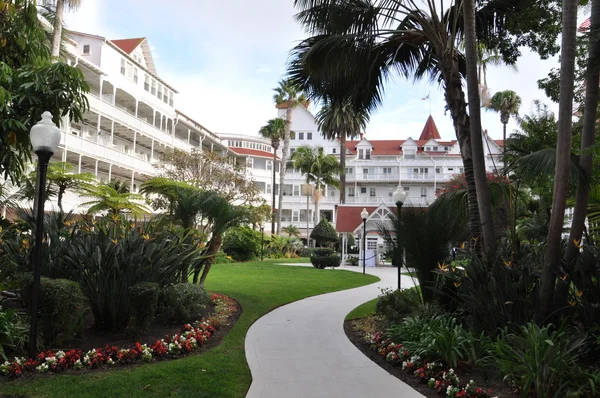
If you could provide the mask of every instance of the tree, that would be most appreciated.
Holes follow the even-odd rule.
[[[234,164],[232,160],[217,152],[196,150],[190,152],[178,149],[172,149],[161,156],[161,161],[153,165],[157,170],[157,175],[171,180],[188,183],[204,190],[213,190],[217,192],[225,199],[231,201],[237,200],[243,203],[255,203],[261,201],[259,187],[248,177],[249,173],[245,164]]]
[[[490,102],[487,108],[500,113],[500,119],[503,126],[503,137],[504,145],[503,154],[504,160],[506,163],[506,154],[507,150],[506,139],[506,127],[511,115],[517,116],[521,103],[521,99],[513,90],[506,90],[495,93]]]
[[[293,110],[297,105],[307,106],[308,103],[299,86],[295,84],[290,80],[283,80],[279,82],[279,86],[274,89],[275,93],[273,99],[277,106],[284,106],[286,110],[284,137],[284,143],[282,151],[280,173],[279,196],[279,203],[277,215],[277,233],[278,235],[281,227],[281,211],[283,204],[283,187],[285,182],[286,166],[288,161],[289,151],[289,145],[291,137],[291,127]]]
[[[65,5],[68,10],[74,10],[78,9],[81,3],[81,0],[61,0],[49,1],[47,0],[46,3],[55,3],[55,8],[52,39],[52,43],[51,54],[54,59],[58,59],[60,52],[60,48],[62,39],[63,19]]]
[[[328,244],[334,243],[338,241],[338,235],[335,229],[332,224],[325,219],[319,221],[319,222],[311,232],[310,238],[315,240],[317,246],[322,246]]]
[[[279,147],[281,140],[285,138],[285,134],[286,122],[280,118],[273,119],[270,119],[265,126],[261,127],[259,134],[263,137],[271,140],[271,145],[273,148],[272,184],[272,211],[276,210],[276,195],[275,191],[276,179],[277,151]],[[271,234],[275,234],[275,220],[273,215],[271,218]]]
[[[538,322],[545,322],[552,311],[556,276],[558,271],[560,256],[560,244],[563,225],[569,179],[569,169],[572,133],[573,96],[575,72],[575,57],[577,22],[577,0],[564,0],[562,10],[563,16],[562,20],[561,67],[559,112],[558,123],[558,138],[556,152],[556,163],[551,216],[548,231],[547,243],[541,282],[540,297],[541,301]]]
[[[338,139],[340,143],[340,163],[341,167],[340,180],[340,204],[345,203],[345,195],[346,177],[345,173],[346,157],[346,138],[352,139],[359,136],[361,130],[365,129],[370,117],[369,113],[365,110],[356,110],[351,101],[347,100],[346,101],[325,103],[316,116],[316,120],[324,137],[331,140]]]
[[[18,181],[27,162],[31,161],[30,129],[38,121],[44,111],[50,110],[53,115],[53,122],[60,126],[63,117],[67,116],[73,121],[81,122],[89,105],[85,94],[90,90],[80,70],[60,62],[51,64],[50,44],[45,32],[40,23],[35,2],[31,0],[9,0],[0,3],[0,103],[0,174],[13,182]]]
[[[298,237],[301,235],[300,231],[297,226],[292,225],[288,225],[288,226],[282,228],[282,231],[286,233],[289,237]]]
[[[112,183],[95,185],[89,184],[82,187],[82,195],[94,199],[82,204],[82,206],[89,206],[87,214],[95,214],[105,212],[113,216],[126,213],[135,216],[141,216],[149,212],[147,208],[136,202],[143,200],[143,196],[138,194],[131,193],[120,180]]]
[[[304,145],[296,149],[291,159],[294,168],[298,169],[305,177],[307,184],[314,183],[315,188],[313,198],[315,209],[315,224],[319,223],[320,217],[318,204],[325,186],[330,185],[335,187],[339,187],[339,180],[336,176],[341,172],[341,167],[336,157],[332,154],[326,155],[324,151],[323,147],[312,147]]]

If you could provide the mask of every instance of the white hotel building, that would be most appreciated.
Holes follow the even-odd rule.
[[[88,96],[90,108],[84,115],[84,123],[63,123],[61,142],[53,161],[66,161],[74,165],[77,172],[93,172],[101,182],[119,180],[128,182],[131,191],[136,192],[143,181],[156,173],[153,165],[167,149],[218,151],[235,162],[248,164],[249,177],[258,185],[266,202],[271,204],[273,190],[278,191],[279,163],[273,161],[273,150],[269,141],[252,132],[248,134],[216,134],[176,109],[178,91],[158,75],[147,40],[143,38],[109,40],[103,37],[70,31],[67,47],[70,63],[82,71],[90,88]],[[389,140],[370,140],[365,136],[346,144],[346,204],[339,205],[339,190],[328,186],[319,205],[321,216],[333,222],[340,233],[360,235],[361,226],[360,211],[365,207],[370,213],[366,229],[372,233],[367,240],[368,249],[382,242],[376,231],[376,217],[384,217],[394,207],[392,194],[400,182],[408,194],[405,206],[426,206],[434,201],[436,190],[455,174],[462,173],[462,162],[457,141],[442,140],[433,120],[430,116],[422,131],[408,131],[400,133],[403,137]],[[288,170],[283,191],[282,226],[296,225],[304,236],[314,227],[313,202],[302,194],[303,176],[298,171]],[[301,145],[322,146],[328,154],[339,156],[339,142],[324,139],[318,130],[313,113],[301,105],[293,110],[291,129],[296,133],[289,147],[292,152]],[[486,168],[491,171],[499,165],[503,142],[492,140],[485,133]],[[76,209],[88,199],[71,194],[65,195],[65,209]],[[276,187],[272,186],[273,166],[276,170]],[[277,117],[284,117],[286,109],[279,107]]]

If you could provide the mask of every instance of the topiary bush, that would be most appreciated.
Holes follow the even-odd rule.
[[[339,267],[341,263],[341,257],[336,253],[334,249],[328,248],[315,248],[311,257],[311,261],[312,265],[316,268],[323,269],[326,267]]]
[[[210,300],[209,296],[205,290],[201,285],[186,283],[181,283],[165,287],[163,293],[163,310],[172,316],[173,319],[180,322],[188,322],[194,320],[194,317],[199,317],[205,309]]]
[[[222,250],[236,261],[248,261],[258,257],[260,257],[261,247],[261,235],[260,231],[255,231],[246,226],[241,227],[230,228],[223,237]]]
[[[315,240],[317,246],[321,246],[337,242],[338,240],[338,235],[334,228],[332,224],[328,222],[324,217],[312,231],[310,235],[310,238]]]
[[[157,308],[160,291],[159,284],[148,282],[144,282],[132,286],[129,290],[129,296],[132,315],[130,321],[128,328],[131,334],[137,335],[144,331],[150,324],[154,318]]]

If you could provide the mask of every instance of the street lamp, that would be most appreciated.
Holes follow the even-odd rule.
[[[397,263],[398,271],[397,269],[398,277],[398,290],[402,289],[401,288],[401,274],[402,256],[402,252],[400,249],[400,239],[399,234],[401,211],[402,206],[406,199],[406,193],[400,183],[396,190],[393,194],[393,199],[397,206],[398,228],[396,232],[396,243],[398,248],[397,253]]]
[[[363,221],[363,274],[367,273],[366,272],[366,221],[369,214],[365,207],[361,212],[361,217]]]
[[[44,210],[46,177],[49,160],[56,150],[59,144],[61,135],[59,128],[53,123],[51,113],[47,111],[42,114],[41,120],[30,129],[30,138],[33,149],[38,157],[37,184],[36,188],[37,192],[37,204],[35,238],[32,255],[33,282],[31,296],[31,319],[29,341],[29,354],[30,358],[35,358],[37,354],[37,328],[39,301],[40,277],[41,249],[42,245]]]
[[[262,224],[260,228],[261,234],[261,262],[263,261],[264,253],[264,227]]]

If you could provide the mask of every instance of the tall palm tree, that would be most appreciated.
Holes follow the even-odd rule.
[[[281,217],[283,202],[283,188],[285,180],[286,169],[289,153],[289,145],[291,137],[291,133],[292,113],[294,108],[299,105],[306,106],[307,100],[300,87],[288,79],[279,81],[279,86],[274,89],[275,93],[273,99],[277,106],[285,106],[286,112],[284,136],[284,143],[282,151],[280,173],[279,196],[279,204],[277,214],[277,233],[278,235],[281,227]]]
[[[517,116],[521,103],[521,99],[513,90],[506,90],[495,93],[490,102],[487,108],[500,113],[500,119],[503,126],[503,135],[504,145],[503,154],[504,160],[506,163],[506,154],[507,150],[506,141],[506,127],[511,115]]]
[[[110,184],[101,184],[97,185],[87,184],[81,188],[82,196],[90,197],[94,199],[81,205],[84,206],[89,206],[87,213],[92,214],[100,213],[105,211],[114,216],[125,213],[135,216],[146,215],[149,211],[146,207],[138,202],[142,200],[143,196],[138,194],[132,193],[122,183],[117,182]]]
[[[562,4],[562,24],[560,86],[560,93],[558,123],[558,136],[556,152],[556,163],[551,216],[548,231],[547,243],[541,280],[540,299],[540,310],[537,316],[539,322],[545,322],[552,312],[556,277],[558,271],[560,256],[560,246],[569,180],[569,168],[571,148],[572,132],[573,97],[575,73],[576,36],[577,28],[577,0],[565,0]]]
[[[326,156],[323,147],[300,146],[294,153],[291,159],[294,168],[300,170],[305,177],[307,184],[313,183],[315,187],[313,198],[315,209],[315,225],[319,223],[320,219],[319,210],[319,201],[325,187],[328,185],[338,188],[340,183],[339,179],[335,177],[341,173],[341,166],[336,157],[330,154]]]
[[[279,148],[281,140],[285,138],[286,122],[280,118],[275,118],[268,121],[266,126],[260,127],[259,134],[263,137],[271,140],[271,145],[273,149],[272,184],[272,211],[274,212],[276,208],[276,196],[275,192],[276,178],[277,152]],[[274,214],[271,217],[271,234],[275,234],[275,223]]]
[[[313,36],[303,41],[294,49],[289,69],[291,79],[303,87],[309,96],[331,100],[348,98],[360,109],[375,109],[382,101],[384,83],[396,70],[406,77],[421,79],[426,77],[443,85],[447,105],[451,115],[460,147],[467,181],[469,204],[470,229],[473,236],[479,236],[481,228],[477,189],[475,185],[474,168],[482,165],[474,165],[469,120],[462,80],[465,74],[465,58],[456,46],[462,33],[460,1],[449,1],[447,9],[439,9],[438,2],[430,1],[418,6],[414,1],[390,0],[356,0],[349,2],[342,0],[295,0],[295,5],[301,9],[296,17]],[[490,24],[490,9],[478,10],[479,26],[483,28]],[[480,193],[479,202],[489,209],[489,197]],[[494,228],[488,223],[483,228]]]
[[[359,136],[361,129],[364,130],[370,119],[369,112],[364,109],[357,110],[349,99],[344,101],[334,101],[326,103],[316,115],[316,120],[323,136],[328,139],[338,139],[340,142],[340,162],[341,166],[340,179],[340,203],[345,204],[345,198],[346,176],[345,174],[346,154],[347,150],[346,145],[346,138],[352,139]]]
[[[81,0],[46,0],[46,3],[54,3],[55,5],[54,25],[53,29],[52,40],[51,54],[52,58],[56,60],[59,56],[60,52],[60,47],[62,36],[63,20],[63,16],[65,7],[69,10],[74,10],[78,9],[81,4]]]

